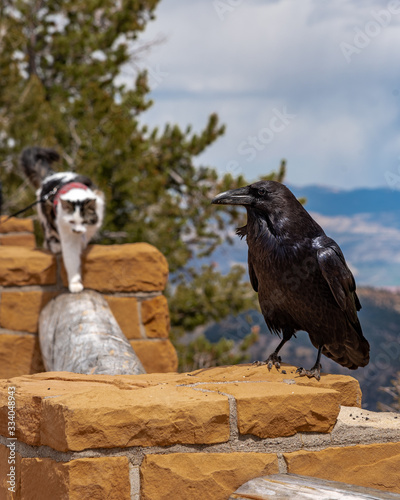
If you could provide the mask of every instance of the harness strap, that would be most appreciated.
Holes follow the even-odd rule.
[[[71,182],[61,186],[57,185],[49,192],[38,200],[37,200],[26,207],[8,216],[3,222],[7,222],[11,218],[21,214],[33,207],[39,203],[45,203],[50,197],[54,196],[53,202],[53,206],[54,210],[55,210],[61,196],[66,193],[75,188],[87,190],[89,189],[87,185],[77,182]]]
[[[54,197],[53,202],[54,209],[56,209],[58,203],[61,196],[69,192],[70,190],[75,189],[80,189],[89,190],[88,186],[78,182],[71,182],[64,185],[60,188],[59,188]]]

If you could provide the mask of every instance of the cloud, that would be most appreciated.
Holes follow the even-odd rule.
[[[169,121],[184,126],[192,123],[196,129],[202,129],[210,112],[216,111],[227,126],[227,134],[210,148],[198,161],[216,167],[224,173],[234,161],[250,181],[276,167],[283,156],[288,159],[288,181],[299,185],[319,183],[345,187],[385,185],[385,171],[396,170],[400,161],[400,137],[398,130],[400,103],[400,84],[397,67],[397,53],[400,40],[400,14],[388,12],[389,2],[373,0],[361,3],[351,0],[332,2],[325,0],[284,0],[272,2],[244,0],[221,0],[229,7],[222,21],[212,0],[199,0],[185,3],[174,0],[163,0],[156,12],[157,20],[149,26],[142,40],[148,40],[162,33],[168,41],[153,50],[140,64],[165,75],[154,85],[153,97],[156,104],[143,116],[147,124],[160,126]],[[240,144],[267,127],[276,110],[285,108],[297,117],[250,161],[238,151]],[[357,48],[348,61],[343,53],[343,42]],[[363,49],[353,45],[362,38],[361,32],[368,38]]]

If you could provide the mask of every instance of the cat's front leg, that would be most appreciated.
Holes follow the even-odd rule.
[[[77,293],[82,291],[84,287],[83,288],[81,273],[81,235],[70,232],[63,231],[62,225],[60,230],[62,253],[63,259],[68,279],[68,288],[71,293]]]
[[[84,288],[83,284],[82,283],[80,274],[75,274],[69,281],[69,291],[72,293],[76,293],[81,292]]]

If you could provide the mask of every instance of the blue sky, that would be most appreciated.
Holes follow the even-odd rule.
[[[342,188],[387,186],[387,172],[400,175],[400,1],[304,0],[257,1],[253,0],[161,0],[156,12],[157,19],[149,24],[141,39],[143,43],[163,37],[163,42],[155,45],[136,62],[136,67],[148,68],[154,106],[143,115],[143,121],[153,126],[176,123],[184,127],[191,123],[198,132],[205,126],[209,114],[216,112],[227,127],[227,132],[196,161],[217,168],[219,172],[243,173],[250,182],[276,168],[282,157],[288,161],[287,182],[297,185],[319,184]],[[134,65],[123,73],[128,80],[136,69]]]

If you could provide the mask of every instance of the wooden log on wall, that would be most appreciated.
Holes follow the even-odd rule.
[[[40,314],[39,323],[39,340],[44,364],[47,371],[65,371],[88,374],[138,374],[145,373],[143,366],[133,350],[129,342],[123,334],[106,301],[99,293],[87,290],[76,294],[67,293],[60,295],[47,304]]]
[[[395,500],[400,500],[400,495],[366,487],[316,478],[314,477],[283,473],[255,478],[249,481],[237,489],[229,498],[229,500],[267,500],[271,499],[276,500],[288,500],[292,499],[301,500]]]

